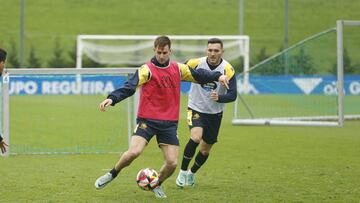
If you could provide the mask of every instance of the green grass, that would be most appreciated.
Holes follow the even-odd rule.
[[[256,118],[269,117],[287,117],[291,116],[295,117],[304,116],[317,116],[332,115],[336,115],[336,105],[337,98],[333,96],[315,96],[281,95],[244,95],[243,98],[246,103],[251,109]],[[244,105],[239,103],[239,115],[242,117],[248,114],[244,114]]]
[[[55,1],[41,0],[27,0],[25,4],[25,37],[26,57],[28,57],[31,45],[35,47],[36,53],[42,60],[42,66],[47,67],[47,63],[52,56],[55,38],[59,38],[64,51],[73,50],[77,34],[165,34],[169,35],[180,34],[207,34],[222,35],[239,33],[238,0],[209,1],[205,0],[194,1],[188,0],[177,1],[173,0],[167,1],[153,0],[149,1],[143,0],[136,1],[128,0],[117,1],[113,0],[102,1],[98,0],[59,0]],[[360,19],[360,2],[351,0],[320,0],[316,1],[304,0],[289,1],[289,46],[305,38],[335,26],[336,19]],[[244,16],[245,24],[244,28],[245,34],[251,37],[251,55],[252,59],[259,52],[262,47],[267,47],[267,53],[273,55],[284,43],[284,31],[283,24],[284,20],[283,1],[259,0],[255,1],[244,1]],[[10,41],[13,40],[18,46],[19,42],[19,1],[0,0],[2,11],[0,15],[0,45],[10,50]],[[350,54],[359,64],[360,62],[355,56],[359,47],[353,43],[360,36],[356,32],[350,36],[355,39],[347,45],[356,47]]]
[[[314,95],[310,95],[304,96],[305,95],[283,94],[264,94],[262,95],[242,95],[242,100],[238,99],[238,117],[243,118],[250,118],[250,115],[242,101],[243,100],[250,109],[255,118],[287,117],[324,116],[336,116],[337,114],[338,98],[335,96]],[[360,101],[360,96],[348,96],[348,95],[344,97],[344,112],[349,115],[354,114],[360,114],[360,108],[358,104]]]
[[[360,195],[360,171],[359,148],[360,138],[358,134],[360,128],[359,121],[346,122],[344,128],[324,127],[273,127],[263,126],[255,127],[231,125],[233,104],[229,104],[225,113],[218,143],[215,145],[207,162],[197,173],[196,186],[192,188],[178,189],[175,185],[175,179],[178,171],[163,184],[168,197],[167,202],[336,202],[357,202]],[[158,202],[152,193],[143,191],[136,186],[135,177],[138,170],[145,167],[153,167],[158,170],[163,162],[161,153],[153,139],[142,155],[120,174],[116,180],[102,190],[96,191],[93,185],[96,178],[110,169],[119,157],[117,154],[48,155],[16,155],[0,159],[1,188],[0,186],[1,202]],[[11,98],[11,146],[21,143],[35,145],[44,141],[50,145],[52,141],[82,145],[84,133],[89,140],[110,137],[115,134],[116,146],[121,152],[122,144],[127,142],[126,137],[116,137],[116,132],[123,131],[122,126],[115,126],[123,119],[122,107],[117,106],[104,113],[99,112],[97,107],[103,96],[16,96]],[[186,97],[182,97],[181,106],[181,119],[179,125],[180,149],[182,153],[189,136],[185,118]],[[44,129],[52,139],[31,137]],[[66,127],[70,127],[77,132],[68,137]],[[36,122],[44,122],[43,126],[37,126]],[[75,111],[72,115],[66,115],[69,111]],[[51,125],[53,120],[58,126]],[[99,146],[102,142],[93,144]],[[63,137],[66,141],[55,136]]]
[[[83,96],[76,95],[72,96],[15,96],[11,97],[11,132],[12,137],[11,141],[14,153],[64,152],[94,152],[95,149],[98,152],[119,152],[127,148],[127,111],[127,102],[123,102],[115,108],[112,108],[105,113],[98,112],[98,103],[105,97],[101,96]]]
[[[215,145],[207,162],[196,176],[197,182],[194,188],[178,189],[175,185],[176,173],[163,185],[168,196],[167,202],[358,202],[360,194],[360,180],[359,121],[345,122],[344,128],[310,127],[265,127],[231,126],[233,104],[229,104],[226,111],[220,133],[219,143]],[[35,47],[37,56],[41,58],[44,68],[52,56],[55,38],[59,38],[64,51],[68,52],[74,48],[76,36],[80,34],[210,34],[218,35],[238,34],[238,0],[207,1],[175,0],[166,1],[154,0],[150,1],[82,0],[26,0],[25,43],[27,58],[31,46]],[[163,162],[161,153],[153,140],[138,159],[120,174],[118,178],[103,190],[96,191],[93,185],[96,178],[111,168],[120,155],[114,154],[45,155],[14,155],[8,158],[0,158],[0,202],[158,202],[150,192],[141,191],[135,184],[135,176],[139,169],[150,166],[158,170]],[[38,97],[39,96],[11,97],[11,147],[20,153],[26,150],[39,151],[54,151],[55,147],[63,151],[72,151],[87,152],[96,149],[100,151],[123,151],[127,146],[126,129],[126,104],[109,109],[107,113],[100,113],[97,108],[103,96],[56,96]],[[335,26],[335,21],[339,19],[360,19],[360,2],[351,0],[320,0],[316,1],[304,0],[289,1],[289,41],[291,45],[309,36]],[[267,47],[267,54],[275,54],[283,43],[283,1],[259,0],[257,1],[245,1],[245,34],[249,35],[251,40],[251,58],[255,56],[262,47]],[[10,50],[11,39],[19,45],[19,1],[0,0],[0,46]],[[185,99],[183,98],[179,127],[180,151],[182,152],[189,135],[185,120]],[[359,29],[349,31],[351,40],[344,42],[349,48],[354,64],[360,64],[360,60],[355,57],[358,53]],[[358,105],[358,97],[352,97],[348,102]],[[266,107],[274,107],[268,103]],[[268,102],[277,102],[269,99]]]

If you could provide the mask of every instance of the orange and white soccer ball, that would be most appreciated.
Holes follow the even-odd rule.
[[[159,179],[159,175],[158,174],[154,169],[150,168],[144,168],[139,171],[136,177],[136,180],[137,184],[141,189],[146,190],[148,191],[153,189],[158,186]]]

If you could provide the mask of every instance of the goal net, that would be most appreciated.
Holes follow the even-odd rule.
[[[360,100],[359,96],[360,92],[360,60],[358,56],[360,49],[359,36],[360,22],[350,21],[338,21],[337,27],[320,33],[310,37],[252,67],[249,72],[245,72],[239,76],[239,96],[235,106],[233,124],[238,125],[295,125],[330,126],[342,126],[344,118],[349,119],[355,119],[360,118]],[[244,76],[248,74],[249,82],[244,81]]]
[[[117,104],[115,108],[108,108],[105,113],[99,111],[99,103],[105,98],[108,93],[121,86],[136,69],[128,68],[101,68],[65,69],[9,69],[10,81],[2,86],[3,100],[9,111],[2,114],[4,119],[4,123],[8,123],[5,135],[6,139],[9,144],[9,150],[11,154],[62,154],[95,153],[116,153],[124,151],[128,148],[129,140],[132,133],[134,116],[134,98],[132,97]]]
[[[154,39],[159,36],[151,35],[79,35],[77,38],[77,68],[83,67],[84,57],[89,59],[97,63],[109,66],[137,66],[143,64],[154,56],[153,49]],[[183,63],[189,59],[204,56],[207,45],[207,40],[211,38],[217,37],[223,40],[225,51],[224,57],[231,62],[242,57],[244,69],[248,69],[249,59],[249,37],[240,35],[174,35],[170,35],[169,38],[171,39],[172,59]]]

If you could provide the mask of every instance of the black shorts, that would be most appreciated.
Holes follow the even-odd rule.
[[[158,145],[164,144],[173,145],[179,146],[179,141],[177,135],[178,121],[169,121],[157,120],[151,119],[137,118],[137,125],[134,131],[133,135],[137,135],[142,137],[146,139],[149,143],[152,138],[155,134],[157,141]]]
[[[221,123],[223,113],[211,114],[209,114],[198,112],[190,108],[188,108],[187,113],[187,119],[188,125],[190,129],[194,127],[201,127],[203,128],[203,132],[202,139],[208,144],[213,144],[217,142],[217,139]]]

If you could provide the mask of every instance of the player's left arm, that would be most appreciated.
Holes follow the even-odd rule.
[[[225,74],[229,79],[230,77],[229,84],[229,89],[228,89],[226,94],[222,95],[218,95],[218,99],[217,102],[222,103],[227,103],[235,101],[237,96],[237,81],[233,67],[229,64],[225,67],[224,75]]]
[[[150,80],[151,74],[150,70],[146,64],[145,64],[138,69],[132,77],[130,77],[128,81],[126,81],[124,85],[120,88],[115,90],[109,94],[107,98],[112,100],[112,104],[110,105],[114,106],[117,103],[131,96],[135,93],[136,89]]]

